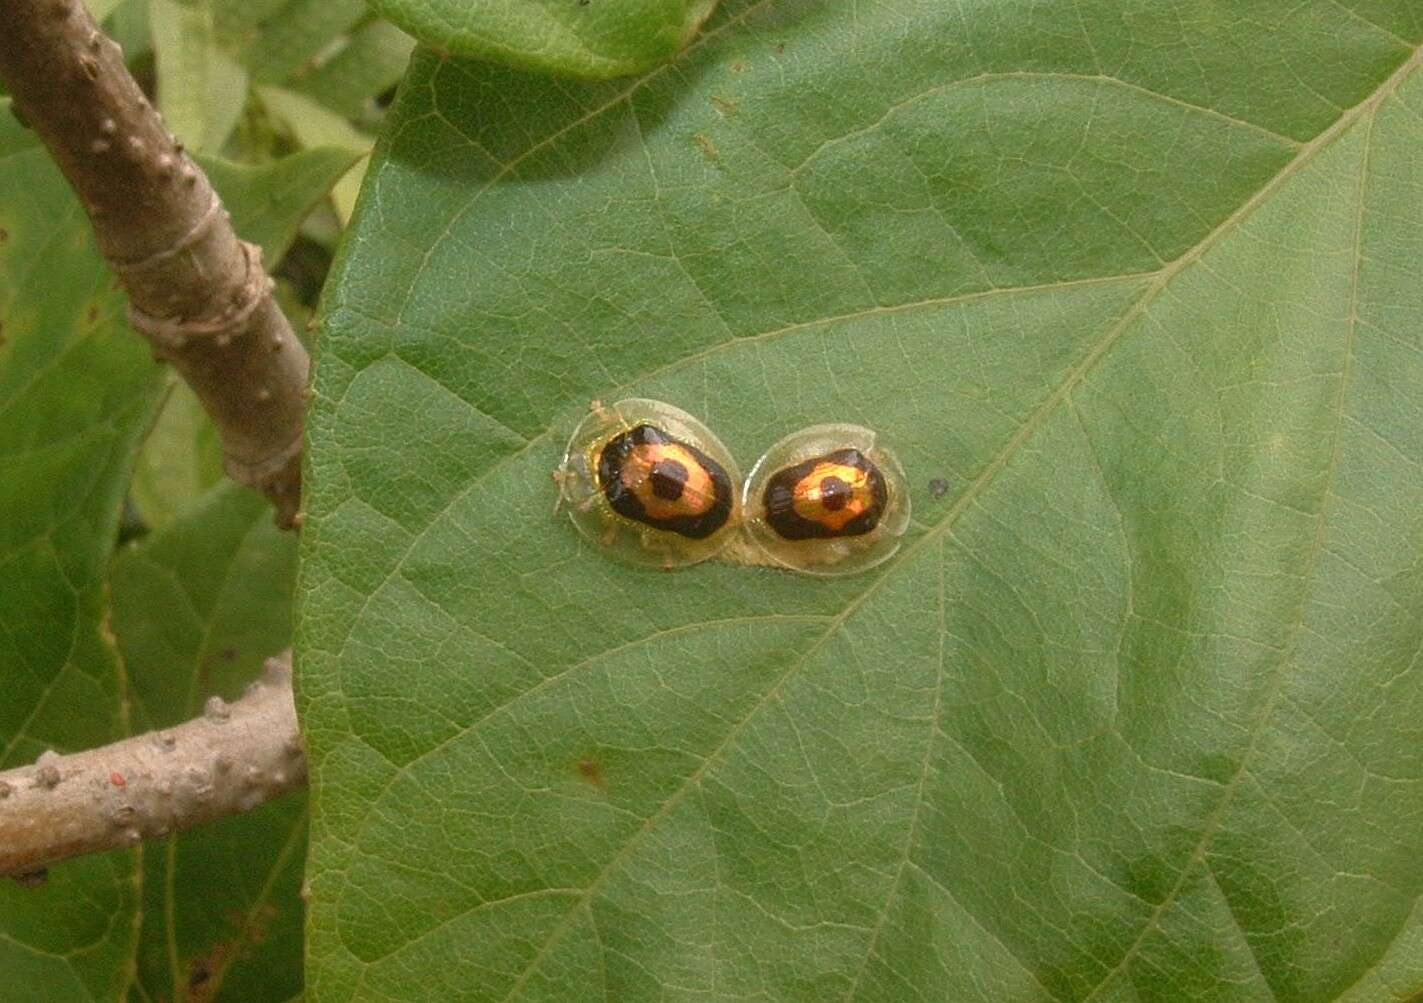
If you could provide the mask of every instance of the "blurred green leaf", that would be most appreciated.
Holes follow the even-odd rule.
[[[115,9],[121,4],[124,0],[85,0],[85,5],[96,22],[101,22]]]
[[[239,51],[253,44],[260,32],[262,24],[280,13],[282,9],[292,4],[296,0],[214,0],[214,26],[221,44],[235,51]]]
[[[364,156],[372,148],[373,140],[353,127],[345,118],[303,95],[281,88],[263,86],[257,90],[267,109],[289,127],[301,145],[308,148],[329,147],[349,152],[363,157],[332,189],[331,194],[340,221],[344,224],[349,221],[365,170]]]
[[[147,347],[124,323],[123,305],[93,245],[89,224],[42,149],[23,149],[0,157],[0,464],[0,656],[6,700],[0,701],[0,763],[8,767],[29,761],[48,747],[69,751],[106,744],[125,732],[120,664],[106,629],[105,575],[134,458],[165,389],[165,371],[152,363]],[[130,979],[138,906],[135,851],[81,859],[56,868],[44,889],[26,890],[11,882],[0,883],[0,999],[30,1000],[119,999]],[[206,162],[238,229],[278,257],[291,241],[301,218],[351,163],[350,152],[317,149],[256,170]],[[266,598],[277,604],[280,632],[251,620],[249,625],[279,647],[286,630],[289,588],[272,581]],[[272,810],[282,819],[281,842],[299,868],[298,804]],[[231,832],[256,838],[239,824]],[[199,846],[193,860],[213,852]]]
[[[235,700],[266,658],[287,645],[297,539],[274,526],[264,498],[229,482],[216,487],[167,528],[124,550],[113,563],[112,584],[114,629],[127,666],[135,726],[148,729],[176,724],[198,714],[206,697],[216,693]],[[301,885],[305,838],[305,798],[299,795],[268,804],[255,811],[149,845],[145,857],[144,903],[137,978],[147,998],[222,1000],[281,1000],[301,987]]]
[[[1406,2],[986,4],[728,2],[676,62],[635,81],[590,88],[422,54],[402,90],[328,292],[313,413],[297,636],[301,703],[314,769],[308,970],[312,1000],[852,1000],[1297,1001],[1409,999],[1423,980],[1423,303],[1422,14]],[[915,520],[899,556],[871,574],[831,581],[721,563],[665,575],[618,566],[552,514],[551,470],[589,398],[662,398],[702,416],[747,468],[769,443],[812,421],[854,421],[875,427],[908,470]]]
[[[103,25],[105,32],[122,48],[125,60],[129,67],[142,77],[153,68],[150,60],[153,55],[152,32],[149,17],[149,0],[119,0]]]
[[[129,489],[130,497],[144,523],[153,530],[164,527],[223,478],[221,446],[215,429],[192,390],[175,375],[170,375],[170,387],[160,413],[139,454]]]
[[[716,6],[716,0],[370,0],[372,8],[431,47],[453,54],[492,60],[511,66],[578,77],[600,79],[644,72],[673,55],[689,41]]]
[[[239,236],[262,247],[264,261],[270,271],[278,266],[297,234],[301,222],[330,192],[369,147],[324,144],[318,141],[310,144],[308,149],[260,166],[249,166],[209,157],[201,158],[202,166],[223,197],[233,218],[232,222]]]
[[[247,97],[247,78],[245,68],[218,48],[214,31],[212,0],[149,0],[150,23],[157,57],[158,93],[159,106],[172,130],[196,150],[211,151],[219,150],[238,121]]]
[[[29,762],[47,748],[72,751],[112,742],[125,732],[120,665],[106,629],[105,575],[132,461],[162,389],[161,372],[124,322],[123,298],[112,289],[89,228],[68,187],[42,149],[0,156],[0,484],[0,686],[0,768]],[[0,997],[17,1001],[118,1000],[127,986],[136,931],[138,850],[84,858],[55,869],[46,885],[30,891],[11,881],[0,881]]]
[[[260,34],[244,47],[242,58],[257,82],[267,84],[281,83],[315,57],[336,38],[357,24],[365,14],[364,0],[291,0],[262,23]]]
[[[31,130],[21,125],[12,110],[10,99],[6,97],[0,97],[0,161],[37,145],[38,139]]]
[[[386,21],[375,20],[358,28],[340,49],[318,67],[294,80],[291,86],[322,105],[354,122],[361,122],[372,117],[374,99],[394,86],[404,74],[415,41]]]

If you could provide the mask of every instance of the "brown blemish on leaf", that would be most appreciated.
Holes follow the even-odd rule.
[[[712,141],[704,133],[696,133],[693,138],[697,145],[708,158],[713,161],[717,161],[719,157],[718,151]]]
[[[739,111],[737,103],[733,100],[717,95],[710,96],[710,102],[715,109],[724,117],[734,115]]]
[[[276,907],[268,903],[253,912],[250,917],[244,916],[240,910],[227,910],[225,917],[239,932],[235,937],[217,942],[205,953],[191,959],[188,964],[186,1003],[209,1003],[221,989],[221,979],[215,978],[227,968],[235,957],[246,954],[250,948],[263,942],[267,935],[269,926],[278,913]]]
[[[7,243],[10,235],[7,229],[0,227],[0,245]]]
[[[97,304],[90,304],[86,311],[85,317],[86,323],[91,326],[95,324],[99,317],[99,310]]]
[[[606,786],[606,780],[601,765],[597,760],[590,757],[583,757],[576,762],[575,767],[580,779],[591,786],[602,788]]]
[[[222,970],[227,958],[236,946],[236,941],[218,941],[205,954],[192,958],[189,962],[187,968],[186,1000],[190,1003],[207,1003],[214,998],[216,992],[221,984],[212,977]]]
[[[741,74],[747,67],[747,62],[743,59],[739,58],[732,61],[729,65],[730,72]]]

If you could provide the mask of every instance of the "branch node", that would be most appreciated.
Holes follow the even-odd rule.
[[[51,790],[58,786],[61,781],[62,777],[59,767],[56,765],[59,759],[58,753],[53,750],[46,750],[37,758],[35,777],[33,784],[35,788]]]

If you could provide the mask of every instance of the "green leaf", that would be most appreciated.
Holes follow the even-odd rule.
[[[39,141],[32,131],[21,125],[11,109],[11,100],[7,97],[0,97],[0,161],[37,145]]]
[[[311,999],[587,999],[1306,1001],[1410,998],[1423,984],[1423,340],[1422,16],[1406,2],[1267,4],[803,4],[745,0],[725,5],[681,58],[639,80],[590,89],[422,55],[402,89],[329,290],[313,414],[297,632],[300,702],[314,767],[308,972]],[[762,449],[800,425],[839,419],[873,426],[909,472],[915,522],[898,557],[867,575],[826,581],[722,562],[664,575],[615,565],[551,512],[560,447],[590,398],[663,398],[705,419],[747,470]]]
[[[261,30],[263,23],[279,15],[283,9],[294,4],[299,0],[216,0],[214,7],[214,26],[219,40],[225,47],[241,50],[253,45]]]
[[[280,83],[316,56],[333,40],[358,23],[365,14],[365,6],[361,0],[290,0],[262,22],[260,32],[243,50],[242,60],[250,68],[254,81],[266,84]]]
[[[315,142],[310,148],[261,166],[249,166],[209,157],[202,158],[202,165],[232,213],[234,227],[241,238],[257,244],[263,249],[263,258],[269,270],[277,268],[295,239],[302,220],[321,202],[364,152],[364,148],[347,145],[323,145]]]
[[[255,168],[211,157],[201,158],[202,165],[233,215],[233,224],[239,236],[261,246],[268,270],[275,269],[294,240],[302,219],[324,198],[357,158],[354,151],[324,147],[301,152]],[[193,392],[174,375],[170,380],[170,392],[138,458],[129,493],[146,523],[153,528],[162,527],[222,478],[221,448],[214,428]]]
[[[145,525],[153,530],[166,526],[223,478],[221,447],[216,430],[193,391],[175,375],[169,375],[169,391],[161,410],[139,453],[129,488],[129,496]]]
[[[217,47],[211,0],[149,0],[149,16],[157,59],[159,106],[173,131],[196,150],[211,151],[220,150],[240,118],[247,94],[246,69]]]
[[[290,631],[291,590],[295,569],[296,538],[274,527],[267,502],[261,496],[228,482],[215,489],[168,527],[123,551],[113,564],[112,583],[114,629],[127,667],[136,729],[174,725],[199,713],[205,699],[215,693],[234,700],[268,657],[286,646]],[[305,797],[295,795],[254,811],[149,845],[145,855],[144,895],[137,981],[148,998],[219,1000],[278,1000],[301,988],[301,885],[305,834]]]
[[[102,22],[114,9],[118,7],[122,0],[85,0],[85,5],[96,22]]]
[[[515,67],[591,79],[604,79],[646,71],[669,58],[688,43],[716,6],[716,0],[419,0],[370,0],[372,8],[426,44],[448,53],[492,60]]]
[[[354,31],[337,52],[319,66],[293,81],[293,87],[329,109],[353,121],[360,121],[374,117],[374,99],[393,87],[402,77],[414,45],[414,40],[387,22],[375,20]]]
[[[364,174],[364,154],[369,153],[373,140],[359,131],[343,117],[302,94],[276,87],[260,87],[257,92],[269,110],[286,124],[301,145],[308,148],[330,147],[346,151],[353,157],[362,156],[362,160],[332,187],[331,193],[337,214],[343,224],[349,220]]]
[[[32,149],[0,158],[0,484],[0,717],[0,769],[27,763],[47,748],[70,752],[111,742],[125,733],[120,665],[106,628],[105,574],[132,460],[162,389],[161,372],[124,322],[123,298],[112,289],[83,214],[44,150]],[[32,890],[0,881],[0,964],[6,997],[18,1000],[118,1000],[126,988],[136,932],[138,851],[128,851],[81,859],[56,870],[44,887]]]

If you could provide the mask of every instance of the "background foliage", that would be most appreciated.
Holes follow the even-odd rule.
[[[0,113],[0,478],[0,656],[7,696],[0,703],[0,765],[25,764],[46,748],[75,750],[186,719],[214,692],[234,698],[264,659],[289,643],[296,541],[275,531],[262,498],[222,483],[214,433],[187,388],[151,362],[142,341],[126,328],[123,298],[112,287],[79,207],[61,177],[5,107]],[[0,1000],[70,1002],[77,1000],[286,1000],[301,991],[305,798],[292,798],[198,832],[56,868],[42,889],[0,884]],[[308,130],[271,114],[267,98],[291,93],[356,136],[380,117],[373,96],[393,83],[411,43],[355,5],[335,19],[329,5],[246,5],[129,1],[92,6],[124,44],[134,73],[151,84],[156,62],[164,113],[202,157],[242,236],[261,245],[268,264],[278,264],[296,246],[279,277],[285,306],[304,324],[339,230],[341,180],[363,151],[357,143],[304,142]],[[387,66],[378,72],[368,61],[374,39],[386,38]],[[327,12],[325,22],[297,19],[298,6]],[[269,49],[273,38],[294,49],[280,62]],[[142,538],[114,553],[118,536]],[[279,90],[247,88],[248,77]]]
[[[299,797],[187,836],[57,868],[44,889],[0,888],[0,999],[490,999],[1412,1000],[1423,988],[1423,678],[1423,292],[1422,11],[1406,0],[985,2],[633,1],[375,5],[423,40],[387,119],[384,107],[414,43],[353,0],[113,0],[92,4],[220,187],[243,234],[263,244],[296,324],[325,287],[301,561],[253,496],[218,481],[211,429],[128,331],[73,199],[24,132],[0,115],[0,659],[15,679],[0,714],[4,766],[184,718],[212,691],[232,696],[295,628],[299,699],[315,772],[310,808]],[[916,519],[901,555],[870,575],[828,582],[721,562],[667,576],[613,565],[553,515],[550,470],[589,398],[660,397],[702,416],[747,468],[762,448],[804,423],[852,419],[880,430],[909,471]]]

